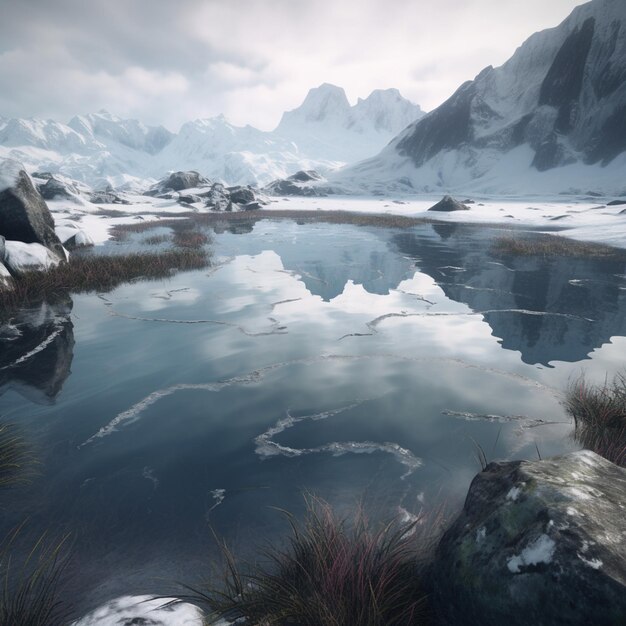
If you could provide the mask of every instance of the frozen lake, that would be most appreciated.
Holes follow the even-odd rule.
[[[580,447],[570,438],[572,426],[560,403],[569,382],[584,373],[590,381],[603,381],[621,369],[626,348],[626,270],[623,263],[597,259],[513,257],[495,255],[492,245],[501,232],[485,226],[441,224],[398,229],[307,223],[285,219],[222,227],[212,235],[213,267],[159,282],[134,282],[106,294],[82,295],[40,310],[23,312],[0,332],[0,421],[18,423],[39,457],[38,475],[30,486],[1,493],[3,533],[28,516],[30,534],[72,532],[73,556],[67,593],[85,611],[118,594],[171,593],[175,582],[193,583],[208,576],[214,548],[210,526],[243,555],[254,554],[257,544],[284,535],[285,523],[271,506],[302,513],[304,491],[319,495],[345,513],[361,502],[375,517],[405,516],[444,504],[454,511],[480,467],[475,457],[479,445],[489,460],[543,458]],[[140,242],[146,235],[137,235],[119,248]]]

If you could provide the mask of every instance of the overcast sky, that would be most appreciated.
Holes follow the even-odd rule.
[[[224,113],[234,124],[252,124],[267,131],[276,126],[283,111],[298,106],[310,88],[327,81],[344,87],[351,102],[377,88],[397,87],[404,95],[428,111],[442,102],[465,80],[473,78],[485,65],[501,65],[532,32],[559,24],[582,0],[73,0],[0,0],[0,117],[51,117],[65,122],[74,114],[106,109],[118,115],[162,124],[175,131],[186,120]]]

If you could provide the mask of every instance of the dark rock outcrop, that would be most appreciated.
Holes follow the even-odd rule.
[[[50,249],[61,259],[65,260],[65,254],[62,245],[55,232],[53,218],[42,196],[34,187],[30,178],[17,162],[10,160],[2,160],[0,164],[0,177],[10,181],[7,187],[0,191],[0,234],[7,239],[29,243],[39,243]]]
[[[620,468],[589,451],[581,451],[552,459],[532,462],[491,463],[472,483],[461,515],[444,535],[438,549],[435,585],[438,603],[450,623],[492,626],[563,625],[626,625],[626,469]]]
[[[90,201],[95,204],[117,204],[128,205],[131,203],[117,194],[111,191],[93,191],[89,196]]]
[[[255,201],[255,195],[253,190],[249,187],[239,186],[229,187],[227,190],[229,193],[231,201],[235,203],[240,205],[244,205]]]
[[[201,202],[203,200],[200,196],[192,194],[181,194],[178,198],[178,202],[182,204],[193,204],[197,202]]]
[[[37,187],[42,197],[46,200],[52,200],[57,197],[71,199],[80,192],[76,188],[52,177],[47,180],[48,181],[44,184]]]
[[[301,170],[290,176],[286,179],[297,182],[306,182],[323,180],[322,176],[318,172],[314,170]]]
[[[270,195],[279,196],[323,197],[334,191],[332,189],[316,184],[324,180],[320,174],[313,170],[299,171],[285,179],[279,179],[272,182],[265,187],[264,191]]]
[[[175,191],[181,191],[187,189],[199,187],[205,185],[210,184],[210,181],[203,177],[196,171],[191,170],[189,171],[180,171],[170,174],[168,178],[163,181],[161,186],[164,190],[167,189]]]
[[[614,200],[607,203],[607,206],[617,206],[626,205],[626,200]]]
[[[488,66],[473,79],[462,84],[451,97],[438,107],[406,128],[377,156],[344,169],[331,178],[340,184],[363,186],[372,190],[383,183],[389,190],[388,175],[394,166],[400,171],[398,156],[405,157],[415,167],[416,173],[410,177],[416,187],[428,192],[436,185],[443,188],[471,179],[488,178],[492,173],[502,179],[502,172],[498,170],[499,158],[525,145],[528,150],[518,150],[511,156],[513,168],[530,162],[535,170],[544,172],[575,163],[607,165],[626,151],[626,5],[623,0],[593,0],[577,7],[559,26],[532,35],[507,62],[499,67]]]
[[[471,210],[466,205],[460,202],[448,195],[445,195],[443,199],[428,209],[428,211],[445,212],[464,211]]]
[[[198,195],[205,199],[205,206],[211,210],[224,211],[254,210],[260,208],[262,205],[267,204],[267,200],[253,188],[248,186],[238,186],[226,188],[222,183],[214,183],[208,192],[204,192]]]

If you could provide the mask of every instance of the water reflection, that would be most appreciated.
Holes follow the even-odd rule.
[[[272,239],[271,248],[280,256],[284,270],[298,276],[312,295],[317,295],[327,302],[342,294],[347,283],[361,284],[368,293],[386,295],[402,281],[413,276],[415,269],[413,260],[399,255],[389,249],[388,240],[389,232],[376,229],[360,229],[350,226],[330,226],[323,224],[312,224],[300,225],[294,222],[254,224],[256,232],[262,235],[245,242],[234,241],[233,245],[240,254],[244,252],[256,256],[269,248],[265,234]],[[252,232],[237,225],[227,229],[232,234]],[[364,234],[367,238],[367,244],[362,246]],[[216,232],[225,232],[226,228],[218,228]]]
[[[167,581],[193,582],[207,573],[212,546],[209,524],[249,556],[261,536],[268,540],[282,536],[285,529],[269,505],[302,512],[302,490],[313,491],[347,514],[358,502],[384,517],[440,502],[461,502],[476,471],[471,440],[477,441],[491,459],[530,458],[560,453],[576,446],[558,393],[579,364],[553,361],[581,358],[612,334],[624,333],[620,270],[587,262],[496,259],[489,253],[493,231],[424,226],[410,231],[264,221],[245,234],[227,227],[214,236],[216,265],[209,270],[179,274],[166,281],[125,284],[108,294],[75,296],[72,328],[70,304],[44,310],[30,326],[28,312],[4,329],[3,346],[29,341],[1,355],[5,387],[26,380],[45,397],[54,397],[65,380],[64,391],[53,406],[32,407],[15,393],[1,397],[0,410],[24,417],[47,449],[41,479],[13,500],[2,523],[8,527],[33,514],[39,522],[76,531],[76,587],[70,591],[86,610],[123,593],[170,593]],[[604,372],[621,362],[620,341],[592,355]],[[527,365],[551,361],[554,369]],[[67,379],[74,352],[74,373]]]
[[[61,390],[70,373],[73,356],[74,343],[73,324],[71,320],[72,300],[68,297],[62,301],[51,304],[42,304],[35,308],[17,312],[11,320],[0,325],[0,396],[10,388],[14,389],[27,398],[36,403],[45,404],[53,402]]]
[[[467,305],[475,312],[489,311],[483,316],[504,348],[520,352],[524,363],[547,365],[554,361],[576,362],[588,357],[591,351],[610,341],[613,336],[626,334],[626,292],[623,279],[624,264],[610,260],[589,258],[498,257],[493,255],[490,243],[495,233],[455,225],[451,230],[442,225],[433,227],[433,232],[438,235],[438,242],[420,233],[403,233],[393,236],[393,243],[401,253],[415,258],[421,270],[434,279],[448,298]]]

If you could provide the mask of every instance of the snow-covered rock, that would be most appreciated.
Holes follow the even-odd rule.
[[[81,247],[86,247],[96,245],[90,234],[83,229],[79,228],[76,224],[65,221],[63,224],[56,227],[56,233],[66,249],[73,249]]]
[[[61,261],[60,257],[48,248],[38,243],[25,243],[21,241],[16,241],[6,240],[5,245],[5,254],[4,263],[12,274],[36,270],[45,270],[58,265]]]
[[[487,67],[472,81],[466,82],[442,105],[403,131],[375,158],[353,166],[338,174],[335,182],[361,189],[389,188],[394,182],[407,191],[433,191],[439,188],[514,193],[519,191],[582,192],[598,190],[618,194],[626,187],[623,176],[626,146],[626,3],[622,0],[594,0],[575,8],[571,15],[559,26],[532,35],[505,64],[497,68]]]
[[[54,230],[54,220],[45,202],[21,164],[9,159],[0,159],[0,234],[7,239],[32,244],[36,243],[46,247],[51,254],[56,254],[59,260],[65,258],[65,252]]]
[[[52,200],[57,197],[62,197],[68,199],[73,199],[80,192],[72,185],[68,185],[61,181],[53,177],[50,177],[45,184],[39,186],[38,189],[45,201],[46,200]]]
[[[488,626],[542,624],[566,624],[574,626],[592,624],[624,624],[626,620],[626,471],[589,451],[582,451],[547,460],[498,463],[491,464],[472,481],[462,514],[442,538],[437,555],[435,589],[439,604],[451,623],[474,623]]]
[[[8,290],[13,289],[14,285],[13,279],[9,271],[5,266],[3,262],[2,256],[0,254],[0,290]]]
[[[111,601],[80,619],[74,622],[71,626],[116,626],[136,624],[155,626],[204,626],[203,613],[196,607],[188,603],[167,604],[172,599],[154,599],[150,596],[124,596]]]
[[[208,192],[201,194],[205,202],[205,207],[212,210],[223,211],[255,210],[268,203],[266,197],[255,189],[249,186],[239,186],[226,188],[222,183],[214,183]]]
[[[210,185],[210,181],[199,174],[200,172],[193,170],[187,171],[179,171],[173,172],[153,186],[150,191],[150,195],[160,194],[172,191],[180,191]]]

